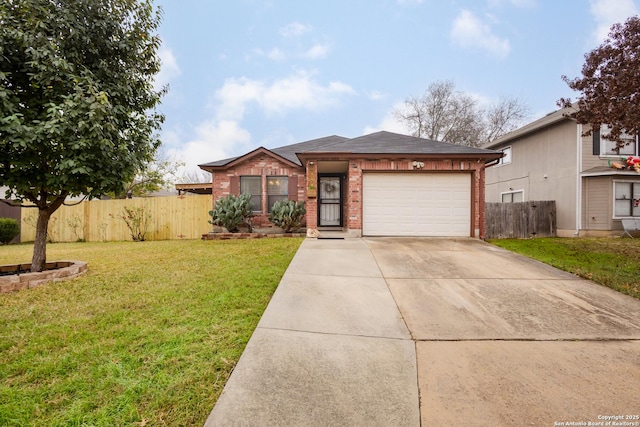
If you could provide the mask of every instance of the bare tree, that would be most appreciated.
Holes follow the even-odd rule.
[[[469,146],[481,146],[514,129],[525,119],[528,113],[528,107],[515,98],[504,98],[487,108],[481,108],[474,97],[456,90],[453,81],[439,81],[431,84],[425,93],[420,97],[409,97],[405,102],[404,107],[394,110],[394,116],[408,127],[414,136]]]
[[[529,114],[529,108],[519,100],[514,98],[501,98],[500,100],[485,111],[485,118],[486,126],[484,138],[486,144],[505,134],[514,130],[525,121]]]
[[[187,170],[181,175],[179,179],[179,183],[184,184],[210,183],[212,179],[211,173],[200,169],[195,170]]]

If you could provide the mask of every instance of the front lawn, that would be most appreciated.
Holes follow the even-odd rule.
[[[538,239],[514,239],[490,240],[490,243],[543,262],[558,268],[575,274],[634,297],[640,299],[640,239],[617,238],[540,238]]]
[[[88,262],[89,272],[80,278],[7,294],[0,294],[0,425],[15,426],[186,426],[203,425],[302,239],[281,238],[273,239],[226,241],[167,241],[48,244],[48,260],[82,260]],[[0,264],[30,261],[32,247],[28,245],[0,246]]]

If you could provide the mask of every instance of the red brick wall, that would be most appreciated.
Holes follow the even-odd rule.
[[[416,157],[411,159],[354,159],[349,162],[345,192],[344,226],[352,230],[362,230],[362,175],[368,171],[407,171],[407,173],[419,173],[433,171],[444,171],[466,173],[471,174],[472,188],[470,236],[484,238],[484,162],[478,162],[474,160],[437,160],[421,159]],[[213,194],[213,201],[230,194],[231,186],[231,177],[238,177],[247,175],[256,176],[261,176],[263,180],[262,213],[254,216],[253,222],[254,226],[259,227],[271,226],[266,211],[267,206],[266,181],[268,176],[296,176],[298,180],[297,185],[297,192],[298,200],[305,200],[307,212],[306,219],[306,227],[310,229],[317,229],[317,198],[306,199],[306,187],[307,183],[304,169],[291,166],[268,155],[261,153],[225,171],[217,171],[212,174]],[[412,165],[415,160],[424,163],[423,168],[417,168]]]
[[[371,171],[412,171],[406,173],[419,173],[433,171],[444,171],[466,173],[471,174],[472,184],[471,217],[473,222],[470,226],[470,236],[484,238],[484,162],[452,160],[433,160],[416,158],[408,159],[390,159],[370,160],[364,159],[353,159],[349,163],[345,196],[346,204],[344,223],[346,227],[352,230],[362,230],[362,174]],[[315,228],[317,224],[317,203],[315,199],[307,201],[307,228]],[[425,164],[422,168],[414,168],[413,161],[419,161]]]
[[[262,213],[258,214],[254,214],[252,221],[253,227],[262,227],[273,226],[268,220],[267,205],[267,188],[266,181],[268,176],[294,176],[298,178],[297,189],[297,199],[301,201],[305,200],[306,196],[306,182],[304,169],[300,167],[294,167],[266,154],[259,154],[225,171],[217,171],[212,173],[212,204],[221,197],[229,195],[231,190],[231,177],[250,176],[262,176]]]

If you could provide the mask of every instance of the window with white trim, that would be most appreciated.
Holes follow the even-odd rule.
[[[614,217],[618,218],[627,217],[640,217],[640,182],[614,182]]]
[[[262,212],[262,176],[240,176],[240,193],[245,194],[251,194],[251,203],[253,212]]]
[[[633,156],[637,155],[637,138],[638,137],[624,133],[620,136],[626,144],[619,148],[617,146],[617,142],[606,138],[610,134],[611,126],[607,125],[601,125],[600,130],[600,152],[602,156],[629,156],[629,155]]]
[[[288,199],[288,177],[268,176],[267,179],[267,190],[268,212],[270,213],[275,202]]]
[[[501,199],[502,203],[510,203],[523,202],[524,200],[524,191],[522,190],[517,190],[519,191],[515,191],[505,192],[501,194]]]
[[[504,153],[503,157],[499,159],[499,161],[497,165],[503,165],[510,164],[512,160],[512,147],[510,146],[504,148],[500,150]]]

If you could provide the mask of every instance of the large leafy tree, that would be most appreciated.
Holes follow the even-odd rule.
[[[49,217],[71,196],[96,197],[107,192],[120,192],[125,182],[130,181],[145,163],[152,160],[159,145],[157,132],[164,117],[156,111],[163,91],[154,90],[153,79],[160,66],[157,50],[160,40],[156,33],[161,14],[153,6],[151,0],[2,0],[0,4],[0,160],[0,185],[10,188],[7,195],[32,202],[38,210],[38,216],[31,271],[42,271],[46,260],[46,240]]]
[[[469,146],[481,146],[514,129],[525,119],[528,113],[528,107],[522,102],[515,98],[504,98],[487,107],[481,107],[476,98],[468,94],[458,91],[452,81],[438,81],[431,84],[422,96],[408,98],[403,106],[394,110],[395,117],[409,128],[413,135],[424,138]]]
[[[593,125],[585,132],[585,136],[605,125],[610,126],[609,139],[617,142],[619,147],[625,144],[624,134],[633,135],[640,135],[640,18],[636,16],[630,18],[623,24],[618,23],[613,25],[607,39],[597,48],[585,55],[585,62],[582,68],[582,77],[573,79],[561,76],[571,89],[582,93],[576,104],[569,98],[561,98],[558,102],[558,106],[567,108],[572,107],[576,110],[570,114],[579,123]]]

